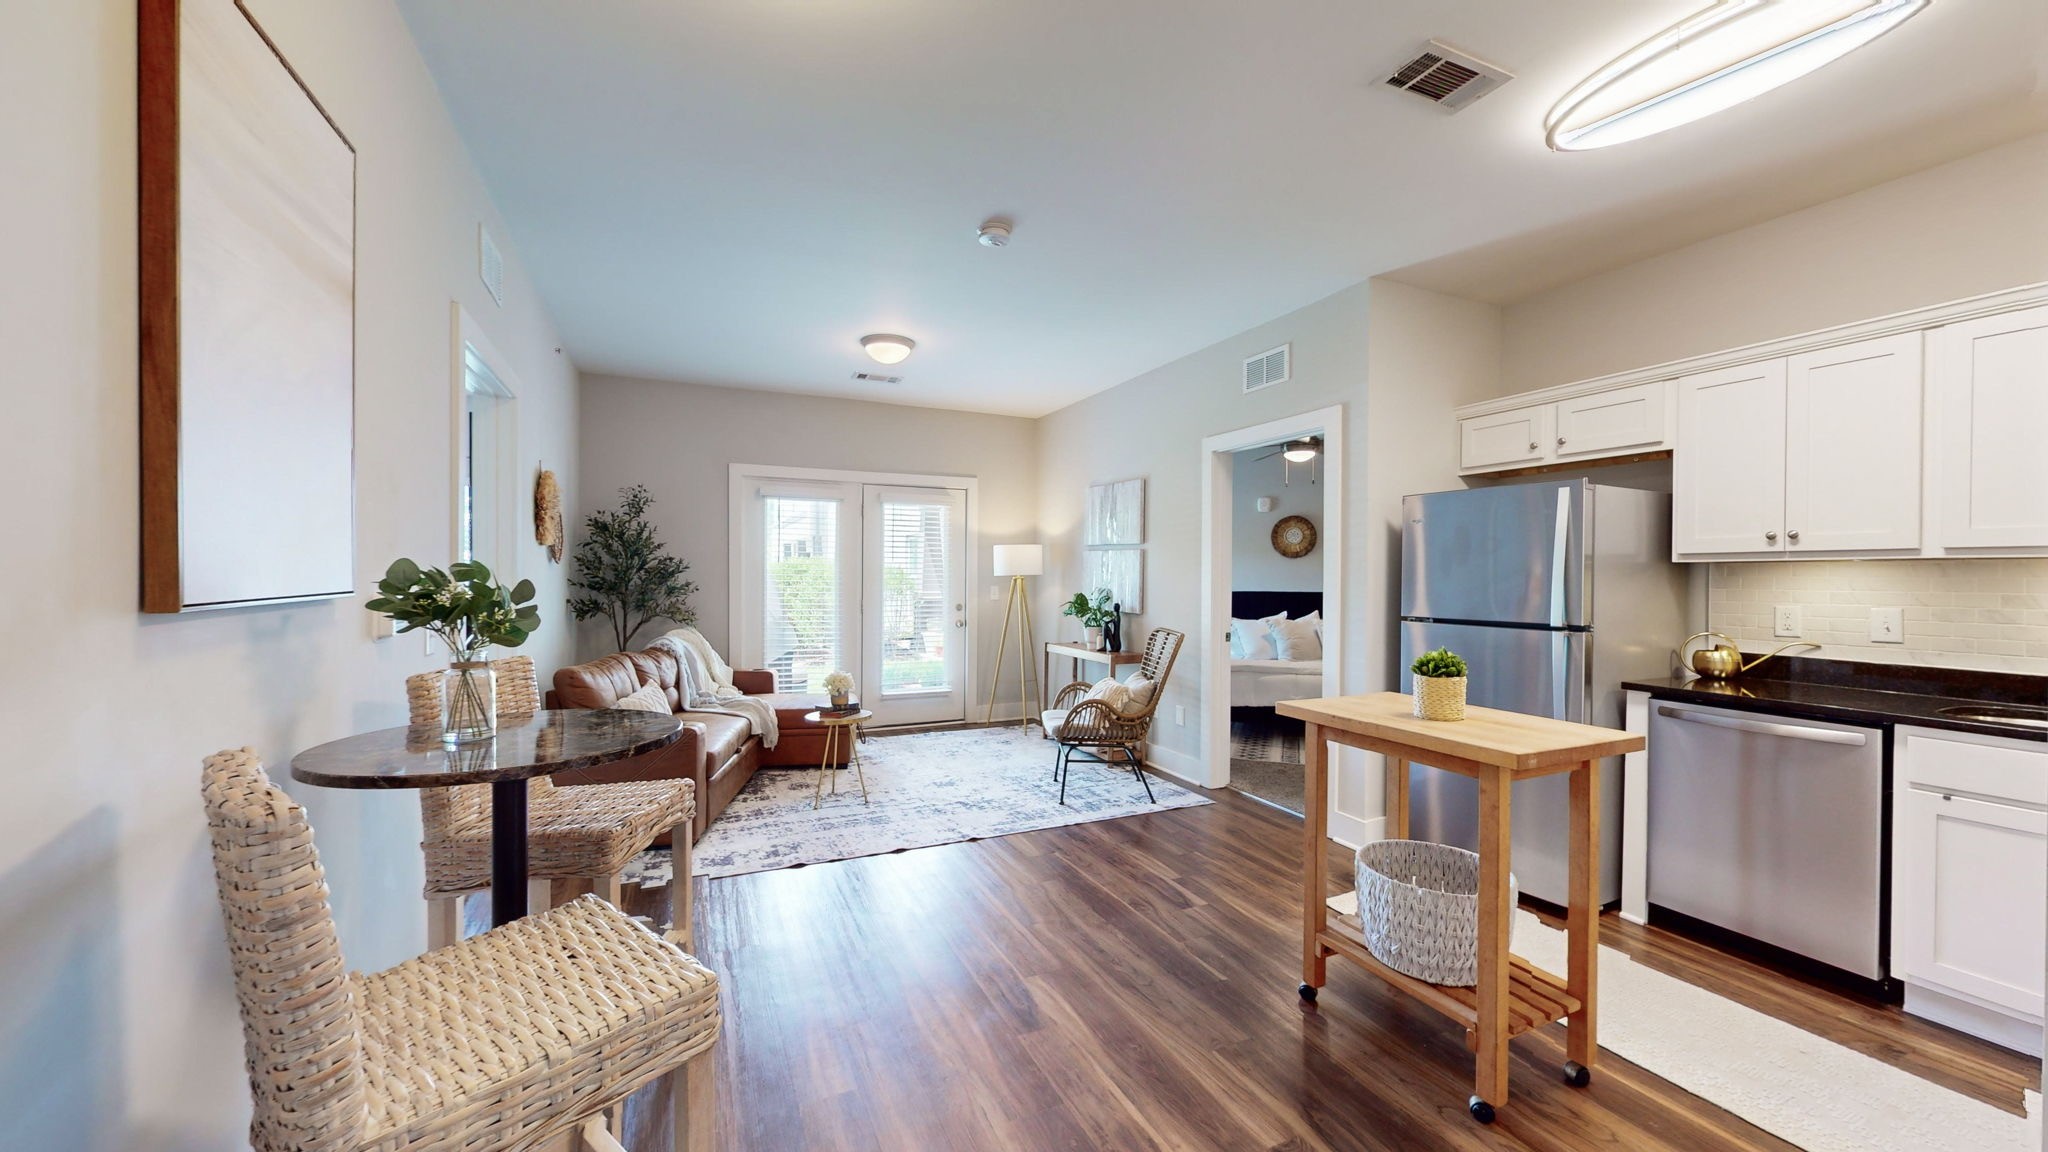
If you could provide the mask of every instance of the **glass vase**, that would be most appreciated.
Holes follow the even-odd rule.
[[[455,661],[443,674],[442,709],[443,739],[446,744],[457,745],[489,740],[495,736],[497,712],[494,672],[489,661]]]

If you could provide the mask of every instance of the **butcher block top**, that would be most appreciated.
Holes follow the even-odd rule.
[[[1547,775],[1590,760],[1642,750],[1646,745],[1645,737],[1619,730],[1494,709],[1470,707],[1461,721],[1428,721],[1415,716],[1410,694],[1389,692],[1279,702],[1278,713],[1326,728],[1325,737],[1398,756],[1426,759],[1432,766],[1459,770],[1458,760],[1473,769],[1483,766],[1529,775]]]

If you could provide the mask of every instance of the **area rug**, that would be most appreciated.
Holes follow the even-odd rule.
[[[1231,724],[1231,788],[1298,815],[1302,813],[1305,802],[1305,769],[1303,765],[1302,732],[1299,726],[1286,727],[1236,720]]]
[[[1208,798],[1149,773],[1155,803],[1148,800],[1143,786],[1129,771],[1078,761],[1072,764],[1064,806],[1052,774],[1055,745],[1032,728],[1028,733],[1005,727],[870,736],[860,747],[871,802],[863,806],[856,774],[849,768],[838,772],[837,793],[827,792],[822,808],[812,809],[815,770],[783,768],[758,771],[696,847],[692,862],[698,875],[712,878],[860,857],[1212,803]],[[623,878],[647,886],[666,885],[673,871],[667,849],[658,849],[638,857]]]
[[[1618,949],[1599,949],[1599,1046],[1810,1152],[1930,1152],[1939,1148],[1980,1152],[2037,1152],[2041,1147],[2041,1095],[2030,1091],[2024,1097],[2029,1116],[2018,1117],[1636,962]],[[1566,934],[1526,911],[1517,911],[1513,950],[1538,966],[1560,973],[1566,970]],[[1331,899],[1333,911],[1355,915],[1355,893]]]

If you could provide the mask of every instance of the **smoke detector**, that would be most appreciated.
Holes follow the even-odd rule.
[[[1411,60],[1396,69],[1386,80],[1386,84],[1425,98],[1449,111],[1460,110],[1513,78],[1513,73],[1436,40],[1429,40]]]
[[[990,218],[978,228],[977,237],[980,244],[993,248],[1000,248],[1008,245],[1012,232],[1012,225],[1010,221],[1000,218]]]

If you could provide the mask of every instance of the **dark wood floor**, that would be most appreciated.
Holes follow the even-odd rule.
[[[1299,820],[1224,790],[1207,806],[882,856],[698,883],[698,953],[724,980],[725,1036],[718,1050],[722,1148],[738,1152],[799,1150],[1142,1149],[1789,1149],[1790,1145],[1606,1052],[1587,1090],[1561,1084],[1562,1026],[1515,1041],[1511,1103],[1489,1129],[1465,1116],[1472,1062],[1455,1025],[1338,960],[1316,1006],[1297,999]],[[1652,966],[2016,1113],[2039,1078],[2037,1062],[1609,915],[1602,940]],[[630,1146],[666,1149],[657,1107],[635,1107]],[[1344,854],[1333,847],[1333,876],[1345,874]]]

